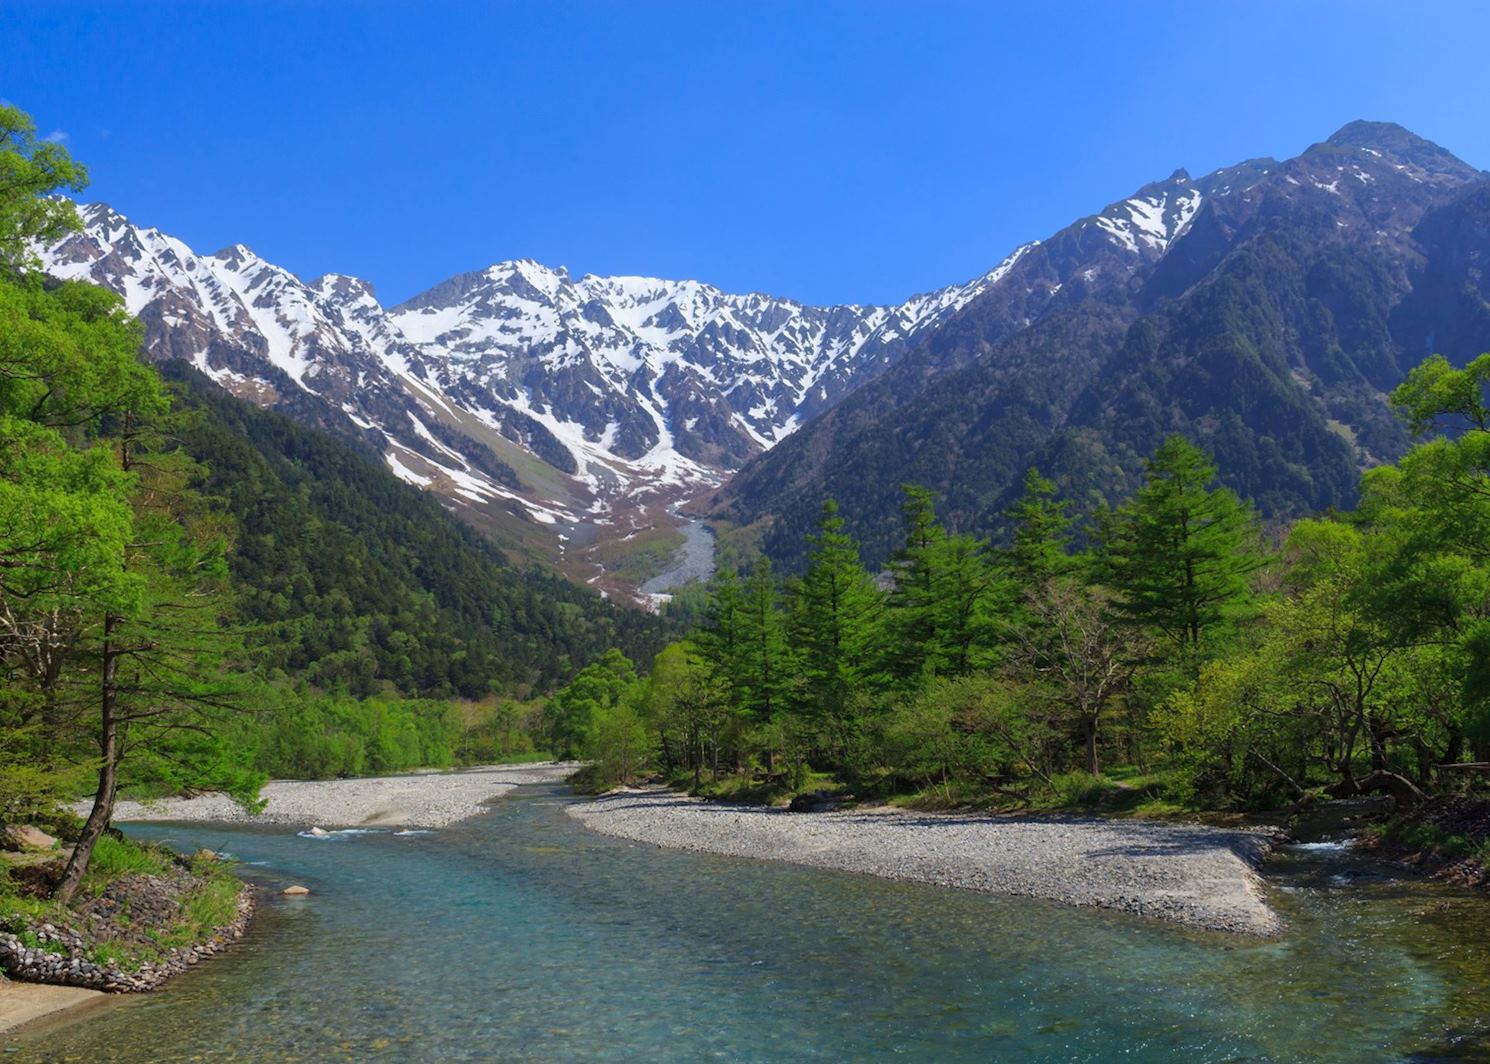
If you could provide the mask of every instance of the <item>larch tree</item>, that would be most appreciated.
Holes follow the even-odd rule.
[[[800,698],[803,713],[827,727],[831,740],[842,754],[856,722],[860,697],[880,684],[884,596],[862,564],[858,544],[846,531],[835,500],[828,499],[823,505],[816,533],[810,537],[811,548],[807,571],[795,586],[790,630],[800,656],[801,687]]]
[[[1131,501],[1116,511],[1100,553],[1106,583],[1114,590],[1116,607],[1131,622],[1154,631],[1183,648],[1194,649],[1208,633],[1243,614],[1253,604],[1250,576],[1265,564],[1253,511],[1226,488],[1212,487],[1217,471],[1207,456],[1178,434],[1168,438],[1147,464],[1146,481]]]

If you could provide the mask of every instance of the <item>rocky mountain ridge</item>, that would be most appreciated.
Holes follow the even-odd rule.
[[[1391,124],[1356,122],[1290,160],[1255,159],[1193,181],[1183,172],[1044,240],[1019,269],[1063,282],[1046,313],[1011,321],[1007,302],[994,293],[972,301],[906,358],[764,455],[751,460],[712,500],[718,517],[761,527],[768,552],[788,563],[800,560],[800,543],[824,495],[855,500],[845,512],[872,560],[884,558],[898,537],[898,485],[908,481],[934,488],[954,526],[999,535],[1003,511],[1030,465],[1052,476],[1079,511],[1119,501],[1134,486],[1144,459],[1169,432],[1183,432],[1215,455],[1224,482],[1278,518],[1352,505],[1360,470],[1400,454],[1409,440],[1385,399],[1410,367],[1435,349],[1460,362],[1490,347],[1486,294],[1490,179],[1442,148]],[[1117,284],[1099,274],[1117,255],[1132,264]],[[1153,218],[1184,212],[1184,225],[1149,233]],[[1068,263],[1083,256],[1102,261],[1074,272]],[[1092,245],[1109,245],[1105,261]]]
[[[559,545],[659,521],[665,506],[722,481],[733,469],[902,357],[922,336],[1001,281],[1029,249],[1022,248],[981,277],[891,306],[814,307],[760,294],[732,295],[700,282],[569,274],[528,260],[499,263],[481,272],[457,275],[397,308],[384,308],[365,280],[333,273],[306,282],[240,244],[206,256],[158,229],[136,225],[104,203],[82,206],[83,231],[42,252],[53,276],[91,281],[116,290],[145,325],[145,351],[155,361],[185,360],[234,394],[350,436],[378,452],[397,476],[433,491],[505,540],[520,526],[549,526],[528,544],[557,537]]]

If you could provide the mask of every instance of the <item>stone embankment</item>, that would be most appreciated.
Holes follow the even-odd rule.
[[[234,919],[227,925],[214,929],[208,939],[188,947],[171,949],[158,960],[131,970],[95,961],[95,944],[77,930],[48,923],[32,926],[21,914],[12,914],[0,921],[0,962],[7,977],[19,981],[85,988],[114,993],[151,991],[243,938],[256,908],[253,888],[246,886],[241,890]]]

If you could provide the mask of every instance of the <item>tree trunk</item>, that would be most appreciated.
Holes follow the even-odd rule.
[[[56,899],[65,905],[73,898],[88,867],[94,847],[109,825],[113,814],[117,785],[118,749],[118,727],[116,718],[118,653],[113,647],[110,637],[117,622],[113,616],[107,616],[104,623],[103,668],[100,710],[100,761],[98,787],[89,815],[55,892]]]
[[[1097,746],[1097,721],[1093,719],[1087,722],[1085,732],[1087,763],[1087,770],[1093,777],[1100,777],[1100,771]]]

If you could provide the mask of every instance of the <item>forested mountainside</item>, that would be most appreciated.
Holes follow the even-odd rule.
[[[522,694],[546,690],[612,645],[652,653],[662,644],[661,623],[653,616],[614,606],[593,592],[544,571],[516,568],[485,538],[444,509],[435,497],[397,480],[370,449],[364,450],[228,395],[187,364],[174,360],[161,368],[178,386],[178,406],[191,413],[179,434],[186,448],[207,469],[200,489],[229,512],[237,527],[228,560],[240,618],[251,627],[250,644],[263,667],[326,689],[367,696],[390,684],[407,695],[483,697],[494,690]]]
[[[1258,159],[1192,181],[1183,171],[1029,249],[1003,283],[973,300],[899,363],[747,466],[710,500],[717,514],[740,524],[762,523],[766,552],[794,567],[824,495],[853,500],[847,516],[871,563],[885,560],[899,533],[901,483],[930,486],[954,528],[994,533],[1027,467],[1038,467],[1082,510],[1120,501],[1133,490],[1145,456],[1170,432],[1182,432],[1214,456],[1223,482],[1273,516],[1297,515],[1352,504],[1361,469],[1402,455],[1409,439],[1385,401],[1410,366],[1436,350],[1458,365],[1490,347],[1490,187],[1485,176],[1439,147],[1391,124],[1356,122],[1289,161]]]

